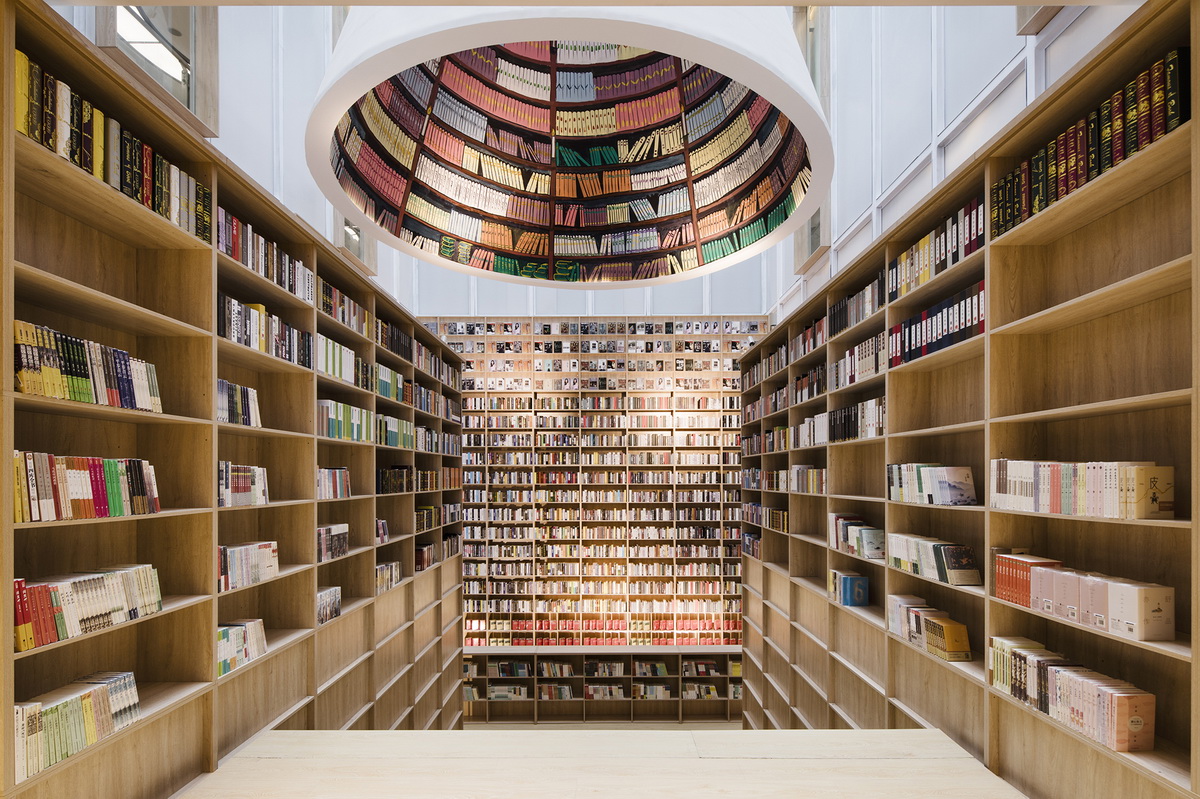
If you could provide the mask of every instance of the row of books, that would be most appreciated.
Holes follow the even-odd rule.
[[[227,546],[217,546],[218,568],[217,589],[218,593],[239,589],[276,578],[279,574],[279,549],[277,541],[259,541]]]
[[[559,335],[720,335],[732,336],[761,333],[761,322],[754,320],[679,319],[674,321],[628,321],[525,322],[444,322],[442,331],[446,336],[484,335],[488,336]]]
[[[399,585],[403,579],[403,574],[401,564],[395,560],[390,562],[378,563],[375,568],[375,595],[378,596]]]
[[[681,83],[685,104],[690,105],[699,100],[726,77],[724,75],[708,67],[700,65],[693,65],[686,70]]]
[[[671,390],[694,391],[739,390],[741,380],[737,377],[724,377],[720,379],[682,377],[678,378],[663,376],[655,378],[619,378],[611,377],[572,377],[537,380],[527,377],[513,377],[465,378],[462,383],[462,391],[515,391],[534,390],[559,391],[597,390],[619,391],[627,390],[636,391]],[[634,266],[630,264],[622,273],[628,276],[635,273]],[[641,264],[637,268],[640,275]],[[686,254],[692,251],[680,251]]]
[[[829,373],[829,388],[833,390],[840,389],[866,380],[884,372],[888,364],[888,333],[881,332],[847,348],[845,352],[830,364]]]
[[[15,319],[14,328],[16,387],[21,393],[93,404],[159,413],[163,410],[155,365],[129,355],[127,351],[65,334],[47,327]]]
[[[1024,637],[992,637],[989,652],[990,683],[994,688],[1071,729],[1114,751],[1125,752],[1154,750],[1156,696],[1129,683],[1097,672],[1071,658],[1048,649],[1039,642]]]
[[[57,79],[20,50],[15,52],[14,89],[14,112],[17,131],[166,219],[176,226],[206,242],[211,239],[212,195],[210,189],[167,160],[116,120],[76,92],[65,81]]]
[[[978,504],[971,466],[953,467],[930,463],[887,464],[887,496],[892,501],[921,504],[949,506]]]
[[[887,267],[888,301],[894,301],[927,282],[975,252],[985,244],[984,224],[985,202],[981,195],[970,200],[960,209],[938,225],[890,263]]]
[[[431,121],[427,126],[422,147],[437,154],[452,164],[461,167],[468,173],[481,175],[491,181],[525,192],[539,194],[550,194],[550,173],[516,165],[467,145],[465,141],[444,130]]]
[[[413,422],[382,414],[375,414],[375,425],[376,429],[375,442],[382,446],[411,449],[417,446],[417,428]]]
[[[314,272],[299,259],[284,251],[280,245],[257,232],[249,222],[242,221],[224,208],[218,207],[215,228],[217,249],[252,271],[278,285],[306,302],[313,302],[315,294]]]
[[[356,355],[354,350],[333,339],[318,333],[316,337],[316,345],[315,349],[316,359],[315,369],[319,372],[352,385],[370,389],[372,365]]]
[[[408,176],[394,168],[391,163],[377,152],[373,145],[364,141],[358,129],[350,125],[350,114],[342,118],[346,125],[344,134],[331,143],[331,159],[334,163],[335,173],[343,187],[365,213],[368,209],[366,195],[360,190],[353,190],[353,173],[346,167],[351,164],[362,185],[370,188],[375,195],[383,200],[382,209],[388,213],[402,207],[409,188]],[[402,147],[396,154],[397,159],[412,159],[416,142],[393,127],[394,136],[400,139]]]
[[[689,142],[697,142],[709,133],[722,125],[729,115],[737,111],[751,93],[746,86],[731,79],[722,89],[712,94],[700,104],[688,109],[685,115],[685,123]]]
[[[317,399],[317,433],[324,437],[339,440],[372,443],[376,441],[376,414],[370,410],[328,399]]]
[[[540,599],[536,602],[514,599],[466,600],[463,607],[467,612],[484,613],[518,613],[522,614],[551,613],[621,614],[630,613],[718,613],[741,614],[741,601],[739,596],[731,596],[720,600],[696,599],[591,599],[587,600],[565,599]]]
[[[761,140],[754,138],[737,157],[711,172],[693,181],[696,208],[700,209],[718,202],[747,183],[780,149],[785,131],[789,124],[785,117],[780,116],[777,125],[770,127]],[[794,144],[798,139],[793,134],[788,140]]]
[[[1175,639],[1175,591],[1173,587],[1081,571],[1065,567],[1061,560],[1014,552],[1007,552],[994,550],[994,596],[1063,620],[1137,641],[1170,641]]]
[[[884,272],[880,272],[870,282],[857,292],[838,301],[830,306],[827,317],[829,321],[829,336],[835,336],[867,319],[881,309],[887,300],[886,278]]]
[[[1175,519],[1175,467],[1157,465],[1151,461],[1119,461],[1059,462],[1028,460],[993,459],[990,463],[989,497],[991,507],[1006,510],[1052,514],[1120,519]]]
[[[631,163],[655,160],[682,152],[684,147],[682,123],[675,122],[645,133],[634,139],[617,139],[615,144],[591,145],[585,155],[581,147],[568,147],[559,140],[555,141],[555,163],[560,166],[575,167],[601,166],[606,164]]]
[[[218,462],[217,491],[217,507],[237,507],[269,504],[270,500],[266,467],[250,465],[241,465],[222,460]]]
[[[222,293],[218,293],[217,335],[223,338],[298,365],[312,368],[313,333],[293,327],[268,311],[264,305],[256,303],[243,303]]]
[[[317,500],[326,500],[348,498],[353,495],[348,467],[341,467],[323,468],[319,467],[317,471],[316,496]]]
[[[549,60],[550,45],[553,45],[554,58],[558,64],[572,64],[581,65],[609,63],[637,58],[648,54],[652,51],[628,45],[613,44],[590,41],[558,40],[553,42],[539,42],[523,43],[527,46],[531,45],[546,46],[536,52],[540,54],[536,56],[531,52],[526,51],[529,56],[545,61]],[[516,46],[511,44],[504,47],[512,49]]]
[[[340,289],[323,278],[319,277],[317,306],[320,311],[363,336],[367,336],[373,325],[373,314]]]
[[[447,88],[459,98],[471,104],[473,110],[541,134],[551,134],[551,113],[549,108],[518,100],[489,86],[451,61],[444,60],[440,74],[441,87],[438,92],[438,100],[444,97]],[[481,139],[481,135],[473,138]]]
[[[555,227],[603,227],[634,222],[643,222],[679,214],[690,210],[690,199],[686,186],[654,197],[644,197],[625,202],[611,203],[600,206],[586,206],[575,204],[555,204]]]
[[[948,612],[934,608],[926,604],[923,598],[912,595],[889,595],[887,599],[887,621],[889,631],[918,648],[947,661],[956,662],[970,661],[974,659],[966,626],[962,623],[949,618]]]
[[[827,590],[830,600],[836,604],[849,607],[864,606],[869,605],[869,584],[867,578],[859,573],[851,570],[828,569]]]
[[[546,70],[521,66],[499,56],[492,47],[482,46],[456,53],[442,60],[444,71],[448,58],[453,58],[470,68],[475,73],[481,77],[518,94],[548,103],[550,99],[550,73]]]
[[[877,438],[886,434],[886,396],[867,400],[839,409],[827,411],[829,432],[828,439],[830,443]]]
[[[329,622],[341,615],[342,605],[342,588],[338,586],[319,586],[316,593],[316,622],[318,626]]]
[[[14,619],[15,651],[20,652],[73,638],[147,616],[162,610],[162,597],[157,570],[146,563],[36,580],[14,579]]]
[[[884,555],[884,530],[865,521],[861,516],[852,514],[830,513],[828,517],[828,544],[831,549],[868,559],[882,559]]]
[[[648,91],[675,81],[677,75],[674,58],[666,57],[661,60],[626,71],[598,73],[556,69],[556,103],[592,102],[618,99]]]
[[[257,391],[253,388],[238,385],[218,377],[217,384],[217,422],[260,428],[263,426]]]
[[[982,334],[986,327],[986,301],[984,280],[966,288],[892,327],[888,335],[889,366],[897,366],[941,350]]]
[[[955,586],[979,586],[983,584],[979,567],[973,548],[967,545],[958,544],[927,536],[903,533],[888,533],[886,539],[888,565],[899,570]]]
[[[18,523],[116,517],[157,513],[161,509],[154,467],[145,460],[66,456],[14,450],[14,521]]]
[[[240,619],[218,625],[216,634],[218,678],[267,653],[267,643],[263,619]]]
[[[319,526],[316,530],[316,542],[317,562],[321,563],[348,555],[350,550],[350,535],[349,524],[344,523]]]
[[[14,703],[14,731],[13,742],[16,782],[20,783],[57,764],[65,759],[109,738],[137,721],[140,716],[140,705],[135,678],[133,672],[97,672],[83,676],[55,690],[29,700]]]
[[[679,118],[682,111],[678,89],[673,86],[659,93],[629,101],[616,103],[612,106],[577,111],[558,109],[555,114],[554,130],[555,136],[576,137],[602,137],[624,131],[641,129]]]
[[[1076,122],[990,187],[991,235],[995,238],[1031,216],[1040,212],[1177,128],[1190,118],[1190,57],[1188,48],[1177,48],[1154,62],[1095,108],[1080,116]]]

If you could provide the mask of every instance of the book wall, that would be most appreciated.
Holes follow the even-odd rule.
[[[780,536],[763,517],[745,517],[746,664],[745,721],[752,727],[938,727],[1029,796],[1059,793],[1053,770],[1087,762],[1087,789],[1103,793],[1115,785],[1149,796],[1194,796],[1191,633],[1193,464],[1191,330],[1190,122],[1184,122],[1112,168],[1099,171],[1035,212],[989,227],[1008,182],[1020,187],[1025,158],[1109,99],[1115,87],[1178,56],[1191,12],[1177,3],[1148,6],[1046,95],[744,358],[748,480],[767,508],[787,466],[826,466],[829,490],[819,514],[809,493],[787,492],[789,528]],[[886,403],[886,424],[875,439],[800,438],[775,451],[775,427],[789,396],[779,375],[811,370],[813,348],[791,345],[823,313],[843,315],[822,345],[830,379],[824,411],[846,409],[876,399]],[[887,360],[875,374],[844,382],[840,366],[854,346],[884,332]],[[1161,340],[1164,371],[1147,372],[1130,347]],[[882,302],[849,303],[882,269],[887,290]],[[1082,711],[1073,696],[1095,696],[1097,715]]]
[[[81,736],[56,738],[54,757],[29,757],[41,748],[7,738],[1,789],[6,796],[116,795],[97,785],[121,785],[120,796],[149,796],[180,787],[258,732],[272,728],[457,726],[461,604],[455,505],[461,501],[457,446],[457,360],[319,237],[219,156],[113,75],[96,50],[47,7],[23,5],[3,36],[39,69],[39,89],[51,88],[55,115],[61,90],[68,147],[61,155],[28,137],[32,67],[15,77],[20,103],[1,133],[17,155],[0,199],[13,224],[13,248],[3,263],[4,328],[15,380],[4,398],[4,440],[15,453],[3,540],[14,585],[7,709],[35,735],[70,693],[125,701],[121,723],[90,721]],[[358,411],[325,416],[358,422],[378,412],[413,423],[416,404],[435,411],[429,453],[414,454],[415,438],[394,440],[379,464],[417,466],[411,483],[438,491],[434,502],[447,520],[427,571],[434,601],[415,606],[414,507],[376,506],[375,427],[360,442],[326,435],[321,400]],[[105,129],[138,137],[152,164],[136,197],[106,182]],[[92,111],[73,162],[70,143],[73,100]],[[376,407],[375,377],[392,386],[401,374],[398,404]],[[111,153],[118,172],[134,166],[132,143]],[[99,673],[122,674],[121,683],[68,688]],[[431,673],[420,685],[397,677],[418,665]],[[145,775],[144,790],[114,776],[134,769]],[[423,385],[404,406],[403,378]],[[99,609],[102,590],[128,597]],[[414,610],[435,622],[416,629]],[[376,315],[392,326],[377,337]]]

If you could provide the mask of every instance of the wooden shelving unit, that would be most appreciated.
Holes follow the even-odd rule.
[[[375,497],[375,467],[404,464],[420,470],[459,469],[457,447],[439,452],[328,440],[318,432],[317,400],[333,399],[457,438],[460,434],[458,358],[310,227],[128,82],[120,70],[49,7],[35,0],[5,3],[0,38],[5,76],[12,76],[15,47],[212,189],[214,222],[218,205],[236,215],[363,308],[413,338],[413,352],[401,357],[378,343],[373,325],[361,333],[325,314],[319,304],[299,298],[16,131],[12,78],[0,90],[0,214],[3,254],[0,276],[0,364],[13,375],[14,320],[27,320],[128,351],[156,365],[165,414],[154,414],[19,394],[8,388],[0,401],[2,449],[148,459],[156,468],[164,512],[134,517],[14,524],[12,458],[0,466],[7,490],[0,493],[0,577],[9,582],[133,562],[156,566],[165,598],[163,611],[115,627],[0,658],[0,707],[11,721],[14,706],[94,670],[134,671],[141,699],[141,717],[135,724],[16,785],[12,735],[2,737],[0,796],[39,798],[78,796],[149,799],[172,793],[265,729],[451,729],[461,727],[461,520],[462,489],[453,477],[429,490]],[[354,350],[368,367],[382,363],[445,402],[445,412],[427,413],[217,336],[218,292],[263,305],[294,328],[323,334]],[[262,540],[278,541],[280,571],[274,579],[218,593],[217,547]],[[217,678],[216,626],[239,618],[262,618],[266,626],[267,653]],[[217,460],[267,467],[271,503],[262,506],[218,508]],[[257,389],[264,428],[217,422],[217,379]],[[337,522],[350,525],[350,554],[318,564],[315,528]],[[354,497],[330,502],[316,500],[317,468],[349,466]],[[319,585],[342,587],[342,615],[318,625],[315,595]],[[375,565],[400,562],[402,582],[376,596]],[[414,514],[427,505],[447,508],[438,527],[417,533]],[[3,631],[13,641],[13,596],[4,592]],[[418,571],[414,553],[431,545],[433,563]],[[376,519],[387,519],[391,539],[376,543]]]
[[[810,352],[785,351],[743,395],[744,407],[790,384],[819,362],[831,366],[850,347],[983,280],[986,290],[986,332],[866,380],[745,423],[744,441],[874,396],[886,399],[887,432],[866,442],[773,449],[743,456],[744,467],[775,471],[806,463],[829,469],[828,495],[746,490],[747,501],[788,512],[786,529],[744,522],[746,545],[759,538],[758,556],[745,556],[745,726],[752,728],[939,728],[1030,797],[1135,795],[1144,798],[1199,796],[1197,665],[1193,657],[1200,550],[1192,540],[1197,486],[1195,300],[1195,123],[1190,121],[947,269]],[[912,245],[1159,57],[1196,38],[1195,5],[1154,1],[1143,6],[1074,71],[1065,77],[753,349],[742,361],[746,373],[765,363],[842,298],[855,294]],[[1157,695],[1156,747],[1148,752],[1115,753],[992,687],[986,652],[994,636],[1024,636]],[[990,570],[991,547],[1025,547],[1079,569],[1175,587],[1177,635],[1171,642],[1136,642],[997,599]],[[1145,459],[1175,467],[1178,502],[1174,521],[1117,520],[1007,511],[990,508],[988,466],[995,457],[1075,461]],[[835,513],[857,514],[887,532],[925,534],[975,548],[985,586],[951,586],[829,547],[827,519]],[[915,594],[967,626],[974,659],[947,663],[888,632],[884,609],[891,594]],[[889,501],[884,465],[908,461],[973,467],[979,507],[939,507]],[[829,568],[858,571],[870,580],[869,606],[844,608],[828,598],[825,580]]]
[[[598,653],[589,647],[554,647],[533,651],[503,647],[474,648],[464,659],[464,720],[470,722],[578,723],[583,722],[719,722],[740,721],[742,714],[741,650],[728,646],[709,651],[679,647],[646,647],[624,653]],[[661,693],[665,698],[651,698]]]
[[[427,319],[464,360],[464,586],[466,649],[510,647],[517,651],[578,646],[590,651],[677,645],[698,651],[741,643],[739,522],[741,481],[738,460],[738,358],[763,331],[762,317],[525,318]]]

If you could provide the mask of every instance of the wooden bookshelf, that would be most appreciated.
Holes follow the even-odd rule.
[[[464,721],[471,722],[578,723],[592,721],[615,722],[719,722],[740,721],[742,713],[741,649],[733,647],[696,648],[664,646],[639,648],[631,652],[596,653],[592,647],[546,647],[541,648],[477,647],[463,658]]]
[[[465,641],[468,652],[478,647],[619,649],[655,646],[721,647],[741,643],[739,524],[741,482],[737,455],[738,357],[763,330],[762,317],[488,318],[466,320],[439,318],[426,321],[464,360],[464,521]]]
[[[15,130],[12,78],[0,90],[6,112],[0,127],[0,230],[4,230],[0,290],[0,362],[13,375],[14,320],[28,321],[127,351],[157,366],[163,414],[28,395],[6,388],[0,401],[4,448],[72,455],[145,458],[156,467],[163,512],[137,516],[14,524],[13,460],[4,458],[0,577],[33,579],[132,562],[154,565],[164,594],[163,610],[110,628],[0,658],[3,711],[95,670],[133,671],[141,699],[141,718],[129,727],[16,784],[13,738],[4,735],[0,796],[153,798],[174,792],[261,732],[272,729],[448,729],[461,727],[461,524],[459,376],[462,361],[328,242],[166,111],[141,94],[109,59],[39,0],[6,3],[0,33],[6,75],[12,76],[15,47],[211,189],[214,229],[219,206],[308,268],[362,309],[364,326],[326,314],[319,297],[306,299],[133,200]],[[265,308],[295,329],[326,337],[353,351],[372,380],[365,388],[218,336],[218,292]],[[432,443],[390,446],[376,438],[372,420],[366,442],[331,440],[319,428],[318,401],[329,399],[408,423]],[[228,591],[217,591],[218,547],[265,540],[278,542],[279,575]],[[216,625],[239,618],[262,618],[266,628],[266,653],[217,678]],[[217,507],[217,460],[267,467],[271,502],[259,506]],[[218,422],[218,379],[256,389],[263,427]],[[441,480],[416,490],[376,497],[376,468],[388,465],[439,473]],[[315,529],[328,524],[350,525],[348,554],[318,564]],[[422,404],[378,396],[373,378],[380,364],[421,390]],[[352,497],[318,501],[317,468],[349,467]],[[315,604],[318,585],[342,588],[341,615],[318,625]],[[411,339],[405,353],[392,352],[375,334],[378,319]],[[399,562],[399,583],[376,595],[376,564]],[[4,633],[13,640],[14,596],[4,593]],[[422,508],[436,509],[438,525],[419,532],[415,517]],[[387,520],[390,539],[376,540],[376,519]]]
[[[1146,4],[1081,63],[743,357],[745,409],[783,389],[781,407],[746,415],[743,441],[761,441],[778,427],[801,427],[809,417],[875,398],[886,401],[886,426],[878,435],[840,443],[795,441],[751,447],[742,464],[769,474],[805,464],[828,470],[827,491],[743,490],[746,500],[786,514],[786,526],[745,520],[744,527],[745,725],[751,728],[938,728],[1031,798],[1066,795],[1200,796],[1195,640],[1197,548],[1192,539],[1197,485],[1195,301],[1195,122],[1188,122],[999,236],[985,225],[983,246],[897,297],[884,300],[808,349],[796,337],[870,283],[927,234],[976,198],[984,197],[985,224],[990,219],[990,186],[1171,49],[1188,44],[1200,27],[1184,2]],[[1024,636],[1156,695],[1156,745],[1152,751],[1115,752],[1038,712],[993,685],[987,653],[994,636]],[[990,563],[992,547],[1022,547],[1072,568],[1175,587],[1177,633],[1174,641],[1136,641],[998,598]],[[992,507],[988,469],[996,458],[1080,461],[1151,460],[1176,468],[1175,520],[1135,520],[1010,511]],[[983,332],[836,389],[832,382],[813,399],[796,395],[797,381],[819,363],[830,371],[851,347],[983,281],[987,314]],[[932,536],[974,548],[985,585],[954,586],[846,552],[828,543],[831,514],[854,514],[886,532]],[[973,659],[948,663],[889,631],[885,611],[888,595],[916,595],[966,625]],[[886,464],[931,463],[972,467],[979,505],[961,507],[916,504],[889,499]],[[846,608],[830,599],[825,586],[829,569],[858,571],[869,579],[867,606]],[[1147,359],[1147,342],[1162,342]]]

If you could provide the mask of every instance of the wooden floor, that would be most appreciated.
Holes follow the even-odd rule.
[[[908,798],[1020,799],[1021,794],[987,770],[941,732],[932,730],[826,731],[565,730],[550,735],[544,730],[468,730],[464,731],[330,732],[281,731],[266,733],[226,760],[217,772],[202,777],[175,799],[405,799],[423,797],[445,799],[696,799],[711,797],[785,797],[789,799]]]

